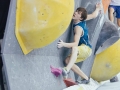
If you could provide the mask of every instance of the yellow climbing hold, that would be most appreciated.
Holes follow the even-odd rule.
[[[97,55],[94,61],[93,67],[92,69],[91,76],[94,80],[101,81],[109,80],[110,79],[120,72],[120,40],[118,40],[118,41],[104,51]]]
[[[15,32],[17,39],[24,54],[27,54],[34,49],[39,48],[41,48],[51,43],[55,40],[66,31],[67,28],[70,23],[74,10],[74,0],[17,0],[16,21],[16,28]]]

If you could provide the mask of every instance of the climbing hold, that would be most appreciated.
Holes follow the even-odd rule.
[[[63,80],[67,87],[74,86],[72,85],[77,85],[77,83],[73,80],[70,78],[66,79]]]
[[[34,49],[41,48],[46,46],[54,41],[65,32],[71,21],[74,10],[74,0],[49,0],[51,1],[45,0],[17,0],[16,18],[16,23],[15,32],[18,42],[19,43],[22,50],[24,54],[27,54]]]
[[[51,70],[52,73],[57,77],[62,74],[62,70],[58,68],[54,68],[53,66],[50,66]]]
[[[103,81],[108,80],[112,78],[120,72],[120,38],[117,42],[112,45],[102,52],[96,55],[92,69],[91,76],[94,80],[99,81]]]

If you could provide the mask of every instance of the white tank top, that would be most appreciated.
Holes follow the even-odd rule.
[[[120,6],[120,0],[111,0],[110,6],[111,5]]]

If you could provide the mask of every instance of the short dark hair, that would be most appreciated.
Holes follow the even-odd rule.
[[[84,21],[87,17],[87,12],[85,8],[79,7],[79,9],[78,7],[76,11],[81,12],[82,12],[81,15],[82,20],[80,21]]]

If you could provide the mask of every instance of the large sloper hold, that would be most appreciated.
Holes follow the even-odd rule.
[[[18,41],[21,47],[24,54],[27,54],[34,49],[39,48],[41,48],[53,42],[54,41],[61,35],[65,32],[69,24],[70,24],[74,9],[74,0],[50,0],[48,3],[48,0],[19,0],[17,1],[16,20],[16,28],[15,33]]]
[[[91,76],[92,78],[98,81],[103,81],[108,80],[110,79],[116,75],[120,72],[120,54],[119,56],[120,52],[120,38],[117,42],[112,45],[102,52],[96,55],[92,69]]]
[[[113,44],[118,40],[119,40],[119,33],[117,27],[115,26],[116,25],[109,21],[106,21],[104,24],[102,29],[99,35],[99,37],[96,45],[95,52],[97,54],[101,53],[101,52]]]

